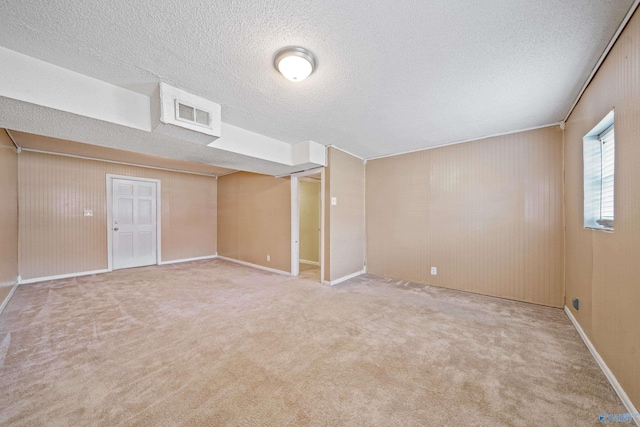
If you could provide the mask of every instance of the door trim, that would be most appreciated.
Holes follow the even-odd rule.
[[[320,283],[324,283],[325,246],[325,169],[324,167],[319,170],[318,168],[307,171],[294,174],[291,175],[291,276],[299,276],[299,238],[300,216],[299,193],[299,178],[310,175],[314,175],[320,172],[321,177],[320,188],[320,252],[319,256],[320,262]]]
[[[113,174],[106,174],[106,196],[107,216],[106,226],[107,236],[108,272],[113,271],[113,256],[112,252],[113,248],[112,234],[113,212],[113,179],[120,179],[156,183],[156,265],[162,264],[161,249],[161,181],[158,179],[143,178],[139,177]]]

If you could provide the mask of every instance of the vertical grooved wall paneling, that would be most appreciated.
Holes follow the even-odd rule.
[[[218,180],[218,249],[219,255],[262,266],[288,272],[291,272],[291,183],[290,179],[245,172],[237,172],[232,174],[221,176]],[[266,261],[268,255],[271,261]]]
[[[366,166],[367,194],[367,272],[481,294],[558,307],[563,305],[562,131],[556,126],[369,161]],[[437,276],[429,273],[432,266],[437,268]]]
[[[324,258],[323,262],[324,266],[324,281],[331,281],[331,234],[330,230],[331,210],[331,160],[330,162],[332,148],[327,148],[327,166],[325,167],[324,184],[324,198],[325,202],[324,211]]]
[[[0,236],[0,305],[11,290],[9,286],[15,284],[18,273],[18,155],[15,147],[4,129],[0,129],[0,222],[2,226]]]
[[[640,159],[640,13],[636,11],[566,122],[565,135],[565,156],[566,262],[566,303],[588,337],[636,407],[640,409],[640,310],[637,305],[640,300]],[[583,137],[609,113],[615,108],[615,185],[614,232],[585,229],[583,219]],[[580,308],[577,312],[571,304],[572,297],[579,297]]]
[[[329,158],[329,167],[325,172],[327,195],[325,199],[326,224],[325,233],[329,235],[325,246],[327,253],[325,269],[329,274],[325,274],[325,280],[333,281],[361,271],[365,268],[365,198],[364,162],[360,159],[334,148],[330,147],[328,152]],[[331,205],[331,197],[337,198],[337,205]]]
[[[96,270],[107,269],[106,190],[106,174],[112,174],[155,179],[161,180],[161,228],[162,260],[166,261],[212,255],[216,254],[216,179],[213,177],[175,172],[55,155],[23,151],[19,158],[20,169],[19,209],[20,273],[26,279]],[[94,217],[84,217],[84,208],[93,210]]]

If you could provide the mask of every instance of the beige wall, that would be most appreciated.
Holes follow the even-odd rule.
[[[565,169],[566,179],[565,198],[566,222],[566,303],[595,347],[635,405],[640,409],[640,310],[637,305],[640,300],[640,53],[640,13],[636,12],[587,89],[566,123],[565,138]],[[615,174],[615,228],[613,233],[583,229],[583,172],[582,139],[612,108],[615,108],[616,167]],[[580,298],[580,311],[575,311],[571,306],[572,297]]]
[[[289,179],[285,179],[245,172],[238,172],[218,178],[218,254],[222,256],[287,272],[291,272],[291,184]],[[271,260],[267,262],[267,254]]]
[[[559,307],[563,304],[562,132],[558,127],[546,128],[375,160],[367,161],[367,272],[476,293]],[[430,275],[430,266],[438,267],[437,276]]]
[[[300,259],[315,262],[319,262],[320,226],[320,182],[313,182],[300,180],[299,185],[300,207]]]
[[[365,192],[364,169],[364,164],[362,160],[334,148],[328,148],[328,160],[329,166],[325,171],[325,273],[325,280],[333,281],[363,270],[365,265],[365,237],[364,196]],[[331,205],[331,197],[337,197],[337,205]]]
[[[26,279],[106,269],[107,265],[106,199],[106,174],[134,176],[161,180],[161,210],[162,260],[166,261],[212,255],[216,254],[216,180],[212,177],[174,172],[54,155],[23,151],[19,156],[19,209],[20,273]],[[84,208],[94,210],[94,217],[83,217]]]
[[[0,224],[2,224],[2,231],[0,235],[0,286],[14,284],[18,273],[18,155],[14,146],[4,129],[0,129]],[[0,288],[0,306],[9,291],[10,287]]]

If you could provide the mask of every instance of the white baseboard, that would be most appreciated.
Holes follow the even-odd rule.
[[[638,414],[638,411],[633,404],[626,393],[593,345],[573,315],[569,308],[565,305],[564,310],[576,329],[599,366],[623,403],[629,414]],[[640,426],[640,417],[637,416],[633,418],[637,426]]]
[[[12,288],[9,293],[1,304],[0,307],[0,314],[1,314],[11,298],[19,285],[16,281],[12,284],[14,285],[8,285],[13,287]]]
[[[236,263],[242,265],[251,267],[271,272],[287,276],[291,276],[291,274],[292,273],[281,270],[279,270],[255,264],[226,257],[218,255],[217,258]]]
[[[319,262],[311,261],[307,260],[299,259],[299,262],[303,264],[313,265],[316,266],[320,266],[320,264]]]
[[[196,257],[191,258],[181,259],[176,260],[164,261],[160,262],[159,265],[163,265],[170,264],[186,262],[195,261],[201,260],[214,259],[218,257],[217,255],[210,255],[206,256]]]
[[[360,271],[343,277],[332,281],[326,281],[323,283],[333,286],[348,280],[366,273],[366,269],[364,269]]]
[[[59,275],[42,277],[23,280],[19,280],[19,284],[26,284],[39,282],[46,281],[76,277],[106,273],[110,271],[107,269],[101,269],[103,270],[98,270],[81,272],[68,274]]]

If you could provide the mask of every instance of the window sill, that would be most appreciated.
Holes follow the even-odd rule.
[[[605,227],[593,227],[585,226],[584,228],[585,230],[600,231],[607,232],[612,234],[614,231],[614,229],[613,228]]]

